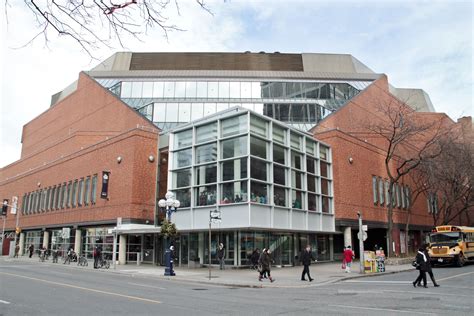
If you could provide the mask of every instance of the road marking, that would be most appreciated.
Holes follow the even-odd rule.
[[[21,275],[14,274],[2,272],[0,272],[0,274],[8,275],[16,277],[28,279],[41,282],[72,288],[88,291],[98,293],[114,296],[122,297],[130,299],[135,300],[143,301],[158,304],[162,303],[160,301],[143,298],[139,297],[126,295],[117,293],[104,291],[90,288],[82,287],[64,283],[51,281],[37,278],[29,277]]]
[[[385,311],[403,313],[417,314],[432,315],[437,315],[433,313],[420,312],[409,310],[398,310],[390,309],[378,308],[362,307],[358,306],[340,305],[327,305],[331,307],[348,308],[361,309],[368,310]]]
[[[442,281],[458,277],[471,274],[474,274],[474,270],[473,272],[469,272],[456,275],[453,276],[440,279],[438,279],[438,281]]]
[[[133,283],[128,282],[128,284],[133,285],[144,287],[153,288],[162,290],[166,290],[165,288],[161,287],[152,286],[148,285]]]
[[[389,283],[398,284],[408,284],[411,282],[407,281],[362,281],[352,280],[348,280],[343,282],[350,283],[378,283],[391,284]]]
[[[472,295],[453,294],[447,293],[427,292],[420,289],[420,291],[405,291],[387,290],[383,290],[383,292],[400,293],[420,294],[427,295],[436,295],[447,296],[466,297],[472,297]]]
[[[6,304],[10,304],[11,303],[6,301],[0,300],[0,303]]]

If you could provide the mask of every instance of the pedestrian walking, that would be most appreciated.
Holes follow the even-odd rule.
[[[419,274],[416,280],[412,283],[414,287],[416,287],[418,282],[422,282],[420,281],[423,280],[423,287],[427,289],[427,282],[426,278],[427,264],[428,260],[424,252],[424,248],[419,248],[418,252],[415,258],[415,261],[416,269],[419,270]]]
[[[351,270],[352,262],[355,256],[353,251],[352,250],[350,245],[346,247],[343,254],[343,264],[345,261],[345,272],[347,273],[351,273]]]
[[[217,251],[217,255],[220,266],[220,270],[223,270],[225,267],[225,252],[224,245],[221,243],[220,243]]]
[[[96,245],[93,252],[94,262],[94,269],[98,269],[99,268],[99,264],[102,253],[101,254],[101,249],[100,247]]]
[[[258,269],[258,263],[260,255],[260,253],[259,248],[256,248],[251,255],[250,260],[251,264],[251,268],[254,269]]]
[[[19,252],[19,250],[20,248],[18,244],[15,246],[15,251],[14,258],[18,258]]]
[[[32,257],[34,250],[34,246],[32,243],[29,247],[29,258],[33,258]]]
[[[307,245],[305,249],[302,251],[301,256],[301,261],[304,267],[302,272],[301,281],[306,281],[305,276],[306,274],[308,277],[308,279],[311,283],[313,280],[313,278],[311,278],[309,268],[310,265],[312,260],[317,261],[313,256],[312,254],[310,245]]]
[[[58,263],[58,249],[55,247],[52,251],[52,259],[53,257],[52,262],[54,263]]]
[[[428,248],[427,250],[428,245],[425,245],[424,248],[424,253],[426,257],[427,260],[426,265],[426,271],[429,275],[434,287],[439,287],[440,285],[436,282],[432,271],[431,260],[430,256],[429,255]],[[417,286],[421,287],[421,281],[420,279],[417,283]]]
[[[259,264],[261,265],[261,269],[258,281],[262,281],[263,277],[265,273],[268,275],[269,280],[273,283],[275,280],[271,275],[271,265],[273,261],[273,260],[271,256],[271,251],[272,250],[268,249],[266,251],[262,252],[262,255],[261,255]]]

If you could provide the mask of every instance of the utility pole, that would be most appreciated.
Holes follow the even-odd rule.
[[[358,218],[359,230],[359,235],[358,233],[359,238],[359,242],[360,262],[360,273],[363,274],[365,273],[364,262],[364,247],[363,234],[364,234],[362,226],[362,219],[360,211],[358,211],[357,214]]]
[[[209,280],[211,280],[211,231],[212,215],[211,216],[212,212],[211,210],[210,214],[209,223],[209,242],[208,259],[208,264]]]

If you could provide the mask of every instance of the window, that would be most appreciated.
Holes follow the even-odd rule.
[[[388,201],[390,200],[389,193],[389,188],[390,184],[389,180],[385,180],[385,191],[384,189],[385,195],[385,201],[387,201],[387,207],[388,205]],[[383,204],[383,202],[380,203]],[[380,195],[380,192],[379,193]],[[382,195],[383,197],[383,194]]]
[[[249,82],[241,82],[240,84],[241,94],[241,98],[250,98],[252,97],[251,90],[251,83]]]
[[[304,207],[304,201],[303,197],[304,195],[301,191],[293,190],[292,191],[292,208],[299,209],[303,209]]]
[[[306,162],[306,168],[308,173],[316,174],[315,173],[316,168],[315,170],[316,161],[310,157],[307,157]]]
[[[230,98],[240,98],[240,82],[230,82]]]
[[[290,140],[291,148],[293,148],[297,150],[301,150],[301,137],[299,135],[292,132],[291,132],[290,136]]]
[[[265,159],[267,159],[267,142],[263,140],[251,136],[250,139],[250,151],[251,155],[259,157]]]
[[[264,204],[268,204],[268,185],[266,184],[261,183],[253,181],[251,183],[251,202],[259,203]]]
[[[173,82],[164,82],[164,97],[167,98],[174,98],[174,87],[175,83]]]
[[[197,97],[200,98],[207,98],[207,82],[197,82]]]
[[[79,181],[78,186],[78,191],[77,196],[78,202],[78,206],[82,206],[83,204],[83,195],[84,189],[83,191],[84,180],[82,177]]]
[[[55,197],[57,193],[56,192],[56,187],[55,185],[52,189],[50,200],[50,209],[53,210],[55,209]]]
[[[328,161],[328,156],[329,150],[328,148],[324,146],[320,146],[320,157],[323,161],[324,160]]]
[[[321,193],[325,195],[330,195],[331,193],[330,188],[331,190],[331,182],[326,179],[321,179]]]
[[[219,90],[218,92],[219,98],[229,98],[229,82],[219,82]]]
[[[69,181],[68,185],[67,186],[67,200],[66,207],[69,208],[70,208],[72,203],[71,204],[72,200],[72,191],[73,187],[72,185],[72,181]]]
[[[211,165],[207,165],[196,167],[195,170],[195,177],[196,185],[208,184],[217,182],[217,165],[215,164],[209,164]]]
[[[193,121],[202,118],[204,115],[204,104],[202,103],[192,103],[191,110],[191,120]]]
[[[286,207],[288,206],[287,193],[287,189],[278,186],[274,186],[274,197],[273,202],[274,200],[274,205],[279,206]]]
[[[216,113],[216,103],[204,103],[204,116],[212,115],[212,114]]]
[[[282,144],[286,144],[286,130],[283,128],[275,124],[273,124],[273,140],[274,142],[278,142]]]
[[[222,184],[221,189],[221,195],[220,204],[238,203],[243,202],[247,202],[248,198],[247,189],[247,181],[240,181],[238,182],[234,182],[226,183]]]
[[[186,83],[184,82],[175,82],[175,93],[174,97],[177,98],[185,98],[186,87]]]
[[[153,96],[153,82],[143,82],[142,95],[143,98],[152,98]]]
[[[96,199],[97,183],[97,175],[95,175],[92,177],[91,194],[91,203],[94,204],[96,203]],[[74,193],[74,190],[73,191]]]
[[[185,169],[177,171],[174,171],[172,174],[173,179],[172,177],[173,188],[178,188],[191,186],[191,169],[189,168],[190,169]]]
[[[317,211],[318,209],[317,204],[318,206],[318,196],[314,194],[308,193],[308,210],[311,211]]]
[[[405,190],[405,186],[402,185],[400,188],[401,202],[401,207],[404,209],[406,209],[406,203]]]
[[[190,207],[191,205],[191,189],[189,188],[185,189],[172,191],[175,193],[176,197],[176,199],[180,201],[180,207]]]
[[[282,147],[277,145],[273,145],[273,160],[276,164],[277,163],[285,165],[286,163],[286,152],[285,148]]]
[[[218,82],[208,82],[207,86],[208,88],[207,92],[208,98],[218,98]]]
[[[382,178],[378,178],[378,182],[379,188],[378,193],[379,191],[379,197],[380,205],[383,205],[384,203],[384,182]],[[388,200],[387,198],[387,202],[388,204]]]
[[[301,170],[302,170],[302,155],[293,151],[291,151],[291,167],[294,168]]]
[[[398,208],[402,207],[401,206],[401,189],[399,184],[396,184],[396,203]]]
[[[322,196],[322,212],[325,213],[331,213],[332,211],[332,199],[331,199],[328,197]]]
[[[40,205],[39,207],[39,211],[42,211],[43,209],[44,202],[43,195],[43,190],[39,190],[39,202],[40,200],[39,205]]]
[[[240,134],[246,132],[247,132],[247,115],[239,115],[241,116],[233,117],[228,119],[222,120],[221,125],[221,131],[222,137],[225,137]]]
[[[306,153],[310,155],[315,155],[315,142],[308,138],[306,138]]]
[[[222,146],[222,152],[221,156],[223,159],[235,157],[240,156],[247,155],[247,136],[243,136],[241,137],[235,138],[227,140],[225,140],[221,142]]]
[[[84,198],[85,205],[88,205],[90,202],[90,186],[91,178],[92,177],[88,176],[85,181]]]
[[[316,177],[308,174],[307,177],[307,190],[312,192],[316,192]]]
[[[185,149],[187,150],[183,150],[176,152],[173,154],[174,158],[174,168],[179,168],[183,167],[190,166],[192,162],[192,150],[190,149]]]
[[[406,205],[407,209],[409,209],[411,205],[411,192],[410,187],[407,186],[405,189],[406,189],[406,193],[405,193],[407,201],[406,199]]]
[[[73,184],[72,202],[72,207],[76,207],[77,203],[77,199],[78,193],[77,194],[78,186],[78,180],[75,180]]]
[[[141,98],[142,96],[142,89],[143,83],[141,82],[132,82],[131,85],[132,85],[131,98]]]
[[[192,130],[190,129],[188,130],[182,131],[175,134],[174,135],[174,143],[175,149],[178,149],[186,147],[191,146],[192,142]]]
[[[216,204],[216,185],[211,185],[209,186],[205,186],[199,187],[195,189],[196,202],[195,205],[197,206],[201,206],[212,205]]]
[[[55,209],[59,209],[60,207],[60,197],[62,190],[62,188],[60,184],[59,186],[58,184],[57,189],[55,200]]]
[[[373,203],[376,205],[378,202],[378,192],[377,177],[375,176],[372,177],[373,195]]]
[[[166,122],[178,122],[178,103],[167,103],[166,110]]]
[[[321,160],[320,165],[320,174],[323,178],[324,177],[328,178],[329,176],[329,164],[325,162],[322,162]]]
[[[286,168],[276,165],[273,166],[274,174],[274,183],[277,184],[286,185]]]
[[[259,82],[252,82],[252,98],[256,99],[257,98],[261,98],[261,83]]]
[[[240,158],[242,159],[231,160],[223,162],[221,166],[222,174],[222,181],[234,180],[247,178],[247,158]]]
[[[196,148],[196,159],[195,163],[198,164],[209,162],[216,161],[217,157],[217,145],[216,143],[212,143],[210,144],[204,145],[197,147]]]
[[[250,131],[255,134],[264,137],[268,137],[268,125],[267,121],[253,115],[251,115],[250,120],[250,124],[251,128]]]
[[[153,85],[153,97],[156,98],[163,98],[164,83],[162,82],[154,82]]]
[[[189,122],[191,117],[191,103],[179,103],[178,108],[179,106],[179,117],[178,121],[181,122]]]
[[[196,128],[196,143],[201,143],[210,141],[218,139],[217,138],[217,122],[214,123],[202,126]]]
[[[295,171],[292,170],[291,175],[292,173],[292,188],[301,189],[303,189],[303,173]]]
[[[267,181],[267,164],[264,162],[260,160],[256,159],[251,159],[251,177],[258,180]]]
[[[62,194],[61,198],[62,200],[61,204],[61,208],[66,208],[67,200],[67,183],[63,183],[62,190]]]
[[[186,82],[186,98],[196,98],[197,94],[197,83],[195,82]]]

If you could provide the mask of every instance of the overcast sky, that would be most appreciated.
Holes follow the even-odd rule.
[[[453,119],[468,115],[473,116],[473,36],[472,32],[473,6],[471,1],[421,1],[417,0],[405,1],[335,1],[292,1],[288,0],[248,1],[226,0],[206,1],[215,15],[209,14],[198,7],[193,0],[180,0],[180,16],[172,6],[167,13],[173,23],[187,31],[170,33],[168,42],[159,29],[151,31],[139,41],[126,39],[126,48],[109,49],[105,48],[94,51],[94,56],[101,61],[118,51],[199,51],[242,52],[246,51],[338,53],[351,54],[376,72],[387,74],[391,85],[402,88],[422,88],[429,94],[436,111],[446,113]],[[1,7],[2,22],[1,79],[1,105],[0,134],[1,138],[0,167],[20,159],[22,126],[49,108],[51,95],[61,90],[74,81],[81,70],[88,70],[97,64],[72,41],[50,33],[48,46],[40,37],[30,45],[23,47],[37,32],[33,17],[21,0],[12,0],[8,9],[8,24]]]

